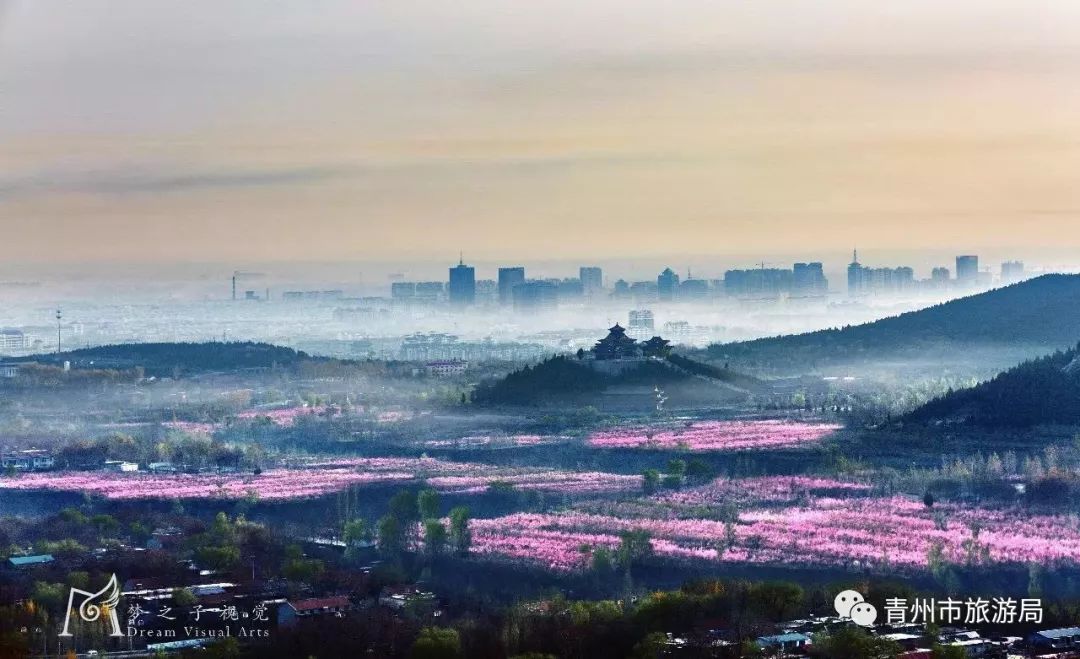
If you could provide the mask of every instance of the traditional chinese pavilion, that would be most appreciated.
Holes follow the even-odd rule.
[[[596,343],[592,350],[595,359],[602,360],[623,359],[640,357],[640,350],[636,341],[625,334],[626,330],[618,324],[609,329],[608,335]]]

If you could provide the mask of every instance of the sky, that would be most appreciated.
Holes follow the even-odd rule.
[[[844,253],[851,249],[992,251],[1026,256],[1080,249],[1080,4],[1073,0],[664,0],[396,0],[392,2],[223,0],[0,0],[0,227],[6,260],[30,263],[95,262],[104,264],[380,260],[481,260],[660,258],[665,255]]]

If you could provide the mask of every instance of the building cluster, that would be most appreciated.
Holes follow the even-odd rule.
[[[706,279],[687,274],[685,278],[667,267],[653,280],[629,281],[618,278],[610,288],[605,287],[603,270],[595,266],[581,266],[577,278],[529,278],[524,266],[499,267],[496,280],[476,280],[476,269],[462,261],[449,269],[448,282],[392,282],[391,297],[394,304],[429,304],[444,302],[457,309],[479,306],[497,306],[523,312],[550,310],[562,305],[600,299],[630,302],[637,305],[673,302],[698,302],[719,298],[747,301],[762,300],[824,300],[831,293],[822,262],[798,262],[787,268],[762,266],[754,268],[727,270],[722,279]],[[924,292],[989,288],[996,280],[988,270],[980,270],[978,256],[964,255],[956,257],[956,277],[945,267],[934,268],[929,279],[918,280],[912,267],[869,267],[858,262],[857,255],[847,269],[847,290],[850,297],[902,295]],[[1020,282],[1025,276],[1023,262],[1008,261],[1002,264],[998,282],[1004,284]]]
[[[1074,627],[1039,630],[1023,636],[993,635],[985,636],[975,629],[945,626],[931,628],[924,624],[877,624],[865,629],[874,637],[893,643],[899,648],[897,659],[933,659],[950,650],[954,653],[945,656],[962,656],[971,659],[983,657],[1042,657],[1047,659],[1080,656],[1080,628]],[[754,642],[757,652],[752,655],[744,652],[741,656],[799,657],[821,656],[820,649],[814,647],[825,637],[833,636],[843,629],[856,626],[850,619],[831,616],[820,616],[781,623],[772,633],[757,637]],[[664,644],[671,653],[687,652],[696,648],[717,650],[736,647],[735,640],[727,630],[710,630],[706,633],[687,637],[669,633]]]
[[[466,364],[471,361],[505,360],[509,361],[530,360],[539,358],[550,353],[550,349],[540,344],[516,342],[497,342],[489,338],[481,341],[460,341],[458,336],[444,333],[416,333],[403,338],[397,357],[404,361],[415,361],[431,363]],[[450,375],[457,371],[457,367],[433,368],[431,372],[438,375]]]
[[[55,457],[50,451],[37,449],[23,450],[3,453],[0,457],[0,466],[6,471],[26,472],[37,471],[45,471],[53,469],[55,465]]]
[[[480,306],[498,306],[526,312],[557,308],[561,304],[585,301],[603,293],[603,275],[601,267],[581,266],[578,278],[560,278],[529,279],[523,266],[499,267],[496,280],[477,280],[474,267],[461,262],[450,268],[448,282],[392,282],[391,287],[391,301],[397,305],[428,305],[443,303],[458,309]]]
[[[860,263],[856,251],[847,269],[847,292],[850,297],[859,297],[879,295],[899,295],[917,292],[943,292],[949,290],[966,291],[990,288],[996,282],[991,270],[980,270],[978,255],[960,255],[955,258],[955,278],[946,266],[932,268],[930,279],[916,280],[913,268],[904,266],[896,267],[870,267]],[[1023,261],[1007,261],[1001,264],[998,283],[1006,285],[1022,281],[1026,276]]]

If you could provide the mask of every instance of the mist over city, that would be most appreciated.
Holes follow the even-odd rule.
[[[482,659],[1008,659],[1080,657],[1080,91],[1080,6],[1063,0],[732,2],[413,0],[392,3],[133,0],[0,0],[0,659],[108,657]]]

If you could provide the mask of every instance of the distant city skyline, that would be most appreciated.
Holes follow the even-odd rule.
[[[957,253],[1009,250],[1031,263],[1056,248],[1079,249],[1080,92],[1074,83],[1080,55],[1080,6],[1061,0],[1032,5],[1021,0],[885,3],[827,0],[810,3],[608,0],[505,4],[494,1],[389,3],[320,2],[319,9],[246,1],[222,4],[188,0],[8,1],[0,18],[0,141],[0,220],[6,259],[23,263],[311,262],[380,260],[435,261],[463,249],[472,262],[526,263],[553,258],[593,261],[648,259],[691,253],[744,255],[751,259],[804,250],[797,260],[823,260],[825,251],[944,248]]]

